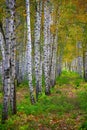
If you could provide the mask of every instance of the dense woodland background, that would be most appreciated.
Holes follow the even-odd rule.
[[[0,0],[0,104],[0,117],[1,119],[0,130],[86,130],[87,128],[87,82],[87,19],[87,0],[29,0]]]

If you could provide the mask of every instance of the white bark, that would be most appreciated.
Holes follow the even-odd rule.
[[[4,83],[4,69],[3,66],[4,68],[5,59],[5,55],[4,42],[3,36],[1,32],[0,33],[0,44],[2,57],[2,61],[1,68],[2,79],[3,85]]]
[[[17,113],[16,112],[16,100],[15,85],[15,31],[14,33],[15,29],[14,21],[15,11],[15,1],[13,0],[10,1],[6,0],[7,11],[6,24],[6,28],[5,43],[5,48],[4,46],[5,54],[5,61],[3,67],[4,74],[3,78],[4,82],[3,86],[4,92],[3,108],[2,117],[2,122],[4,122],[8,117],[8,110],[9,104],[10,102],[12,113],[13,114]]]
[[[87,45],[85,43],[85,47],[83,51],[83,64],[84,76],[85,81],[87,81]]]
[[[38,94],[41,93],[41,88],[40,84],[41,86],[40,75],[42,77],[40,70],[41,71],[42,64],[40,58],[40,54],[41,56],[40,51],[40,44],[41,46],[40,39],[40,35],[41,31],[40,33],[41,25],[41,18],[42,4],[41,6],[42,2],[38,2],[40,1],[36,2],[36,7],[37,5],[36,9],[37,7],[36,12],[35,27],[35,45],[34,43],[35,47],[35,72],[36,86],[36,97],[38,101]]]
[[[52,49],[52,57],[51,70],[51,75],[50,73],[51,79],[51,86],[53,87],[55,85],[56,79],[56,75],[57,67],[56,69],[57,65],[56,66],[57,62],[57,33],[54,37]]]
[[[44,4],[44,70],[45,84],[45,94],[49,95],[50,93],[50,88],[49,75],[49,67],[50,69],[49,64],[49,48],[48,35],[48,21],[49,23],[48,18],[49,12],[48,14],[49,11],[47,5],[47,1],[45,1]]]
[[[4,44],[3,45],[4,42],[2,33],[0,31],[0,44],[2,56],[2,60],[5,61],[5,55]]]
[[[10,47],[11,41],[9,37],[9,26],[10,28],[9,24],[9,20],[7,17],[6,22],[6,37],[5,52],[5,61],[3,66],[4,70],[4,78],[3,76],[4,81],[2,82],[4,82],[3,87],[4,92],[3,107],[2,118],[2,122],[4,122],[8,117],[8,109],[10,98],[10,93],[11,81],[10,72],[11,68],[10,64],[11,60],[10,53]]]
[[[26,7],[27,21],[27,67],[28,71],[27,69],[28,73],[29,87],[30,91],[30,95],[31,103],[35,103],[34,96],[33,91],[34,93],[32,82],[32,47],[31,38],[31,34],[30,21],[30,5],[29,0],[26,0]]]

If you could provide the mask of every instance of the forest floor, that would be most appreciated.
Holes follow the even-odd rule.
[[[44,92],[43,94],[39,96],[39,102],[34,105],[32,105],[30,104],[28,87],[26,84],[26,83],[21,84],[17,89],[17,114],[13,116],[10,116],[9,118],[4,125],[0,124],[0,130],[87,130],[87,83],[75,73],[69,72],[64,71],[61,76],[56,79],[56,85],[55,87],[51,89],[51,95],[49,96],[45,96]],[[2,93],[0,93],[0,117],[1,119],[2,103]]]

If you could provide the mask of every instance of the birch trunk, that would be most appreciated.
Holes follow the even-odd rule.
[[[82,47],[82,43],[81,42],[77,42],[77,55],[78,53],[77,62],[77,70],[78,74],[82,77],[82,56],[81,58],[82,50],[81,52]]]
[[[80,56],[78,56],[77,61],[78,59],[77,63],[78,61],[77,65],[78,63],[77,67],[78,65],[77,70],[78,68],[78,73],[80,76],[81,78],[82,76],[82,57]]]
[[[1,69],[2,79],[3,87],[4,85],[4,68],[5,58],[5,54],[4,45],[4,41],[2,33],[0,31],[0,44],[1,50],[2,60]]]
[[[57,76],[60,76],[62,71],[62,65],[61,61],[62,63],[62,58],[61,53],[58,57],[57,63],[58,61],[57,68]]]
[[[51,56],[52,51],[52,47],[51,38],[51,34],[50,30],[51,20],[50,8],[48,8],[47,13],[47,36],[48,50],[48,55],[47,53],[48,57],[48,77],[49,87],[51,87],[50,80],[50,70],[51,62],[52,54]],[[48,2],[49,2],[49,1],[48,0]]]
[[[15,0],[12,0],[12,7],[9,9],[11,9],[11,13],[10,26],[11,30],[10,30],[11,44],[11,52],[10,50],[11,54],[10,52],[11,58],[11,87],[10,92],[11,90],[10,94],[11,92],[10,96],[10,100],[12,112],[14,114],[16,114],[16,88],[15,84],[16,72],[16,65],[15,61],[16,55],[15,57],[16,52],[16,48],[14,47],[16,47],[16,43],[15,30]]]
[[[33,91],[34,93],[32,82],[32,49],[31,38],[31,34],[30,21],[30,5],[29,0],[26,0],[26,7],[27,21],[27,59],[28,57],[27,62],[27,67],[28,71],[27,69],[28,73],[29,86],[30,92],[30,99],[32,104],[36,103],[35,102],[34,96]]]
[[[41,46],[40,41],[40,36],[41,22],[41,18],[42,4],[41,6],[42,2],[40,1],[41,2],[37,1],[36,4],[36,12],[35,27],[35,72],[36,86],[36,98],[38,101],[38,94],[41,93],[40,78],[41,74],[40,76],[41,72],[40,74],[41,69],[42,65],[41,67],[40,58],[40,44]]]
[[[57,70],[56,66],[57,62],[57,57],[56,59],[57,55],[57,35],[54,36],[53,44],[52,49],[53,47],[52,52],[52,57],[51,70],[51,75],[50,73],[51,79],[51,86],[53,87],[55,85],[56,79],[56,68]]]
[[[47,1],[44,1],[44,70],[45,84],[45,94],[48,95],[50,94],[50,88],[49,75],[49,49],[48,36],[48,19],[47,19],[49,14],[48,13]]]
[[[87,81],[87,45],[85,43],[85,48],[83,50],[83,65],[84,77],[85,81]]]
[[[10,98],[10,92],[11,78],[10,74],[11,72],[10,73],[11,68],[10,64],[11,62],[10,51],[11,41],[9,35],[9,31],[10,25],[9,18],[6,18],[6,37],[5,52],[5,61],[3,66],[4,70],[4,78],[3,76],[4,82],[3,87],[4,93],[3,91],[4,95],[3,104],[2,119],[3,124],[8,117],[8,109]]]
[[[2,118],[2,122],[4,122],[8,117],[8,110],[9,104],[10,102],[12,113],[13,114],[17,113],[16,112],[16,98],[15,83],[15,42],[16,44],[15,39],[15,27],[14,23],[15,9],[15,0],[10,0],[12,1],[6,0],[7,11],[6,26],[6,30],[5,41],[6,39],[5,46],[5,61],[3,66],[4,70],[4,86],[3,84],[4,88],[3,86],[4,90],[4,94],[3,107]]]

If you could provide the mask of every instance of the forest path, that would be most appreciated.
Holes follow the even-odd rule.
[[[86,123],[87,117],[87,83],[84,82],[82,78],[79,77],[76,73],[68,72],[63,72],[61,76],[56,79],[56,84],[54,88],[51,88],[51,95],[49,96],[47,96],[43,93],[39,98],[39,102],[34,105],[32,105],[30,104],[28,87],[27,84],[20,84],[22,85],[18,87],[17,92],[17,113],[16,115],[9,118],[5,126],[1,125],[0,130],[23,130],[86,130],[83,128],[86,128],[87,130],[87,121]],[[82,127],[82,129],[78,129],[81,127]],[[0,107],[0,111],[1,113],[1,109]],[[0,98],[1,100],[1,96]]]
[[[23,110],[25,111],[24,113],[30,112],[31,114],[26,117],[31,123],[30,125],[29,123],[29,127],[32,127],[32,130],[34,129],[37,130],[78,130],[83,122],[84,122],[86,114],[84,110],[82,110],[81,105],[82,105],[81,102],[83,99],[84,95],[85,97],[84,93],[86,89],[86,84],[83,80],[83,79],[78,76],[78,74],[69,72],[63,72],[63,74],[59,77],[57,79],[55,87],[51,89],[51,95],[49,96],[48,97],[43,94],[40,98],[38,103],[35,106],[31,107],[30,105],[30,110],[26,107],[27,112],[26,112],[24,107]],[[28,94],[28,92],[26,88],[21,88],[23,89],[19,89],[18,93],[17,91],[17,96],[19,100],[19,102],[23,102],[25,100],[21,98],[26,98],[25,101],[26,102],[27,102]],[[83,95],[80,93],[83,92]],[[80,100],[81,98],[81,101]]]

